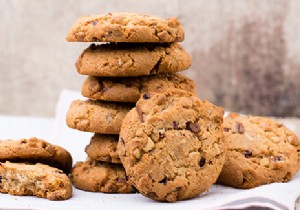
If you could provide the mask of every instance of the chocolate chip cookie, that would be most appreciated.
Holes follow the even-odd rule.
[[[76,66],[78,73],[85,75],[109,77],[120,77],[139,76],[164,73],[171,73],[184,70],[190,67],[191,63],[191,59],[189,55],[178,43],[164,44],[152,44],[138,43],[134,44],[130,43],[112,43],[108,44],[97,45],[93,44],[85,50],[83,52],[78,59],[76,63]]]
[[[98,133],[107,134],[119,134],[122,122],[126,115],[130,110],[134,106],[132,105],[123,103],[121,104],[110,102],[91,101],[91,100],[84,101],[80,100],[76,100],[72,102],[67,114],[66,122],[69,127],[82,131]]]
[[[90,159],[96,160],[99,161],[115,163],[121,163],[117,153],[117,146],[119,135],[113,135],[95,134],[91,139],[90,144],[86,146],[85,151]]]
[[[67,36],[67,41],[74,42],[144,42],[178,42],[184,40],[184,30],[177,18],[170,18],[165,20],[154,16],[136,14],[134,13],[109,13],[105,15],[84,16],[78,19],[71,28]]]
[[[294,134],[283,125],[268,118],[255,116],[242,116],[236,113],[232,113],[224,119],[224,134],[228,144],[228,150],[225,163],[221,173],[218,179],[218,183],[238,188],[251,188],[274,182],[284,182],[289,181],[298,170],[300,165],[299,162],[299,153],[300,141]]]
[[[202,101],[195,95],[187,91],[175,90],[170,90],[163,93],[144,93],[133,109],[127,114],[123,122],[118,143],[118,153],[131,182],[145,196],[155,200],[173,202],[192,198],[209,189],[212,184],[216,181],[225,160],[226,144],[223,137],[223,130],[222,126],[224,110],[206,101]]]
[[[140,97],[142,93],[153,91],[157,92],[161,92],[167,89],[174,88],[195,92],[195,85],[194,81],[183,75],[175,73],[171,74],[160,74],[148,76],[139,77],[117,78],[94,77],[92,76],[88,77],[83,84],[81,91],[82,95],[91,99],[96,100],[112,101],[121,102],[137,102]]]
[[[46,198],[50,200],[66,200],[72,196],[72,184],[67,175],[62,171],[58,169],[40,163],[34,164],[14,163],[8,162],[0,162],[0,192],[4,193],[8,193],[14,195],[32,195],[43,198]]]
[[[130,193],[135,192],[135,190],[129,181],[127,175],[126,177],[125,171],[121,164],[117,164],[98,162],[90,159],[84,162],[77,162],[73,168],[71,176],[72,181],[75,187],[82,190],[94,192],[113,193]]]
[[[41,139],[35,138],[29,138],[31,139],[9,140],[0,140],[0,162],[6,161],[17,162],[30,162],[35,163],[39,162],[58,168],[62,170],[67,174],[71,171],[72,167],[72,158],[69,152],[63,148],[59,147],[60,146],[53,145]]]

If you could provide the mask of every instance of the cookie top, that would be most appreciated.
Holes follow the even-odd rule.
[[[79,74],[95,76],[110,77],[122,77],[139,76],[163,73],[170,73],[185,70],[191,66],[191,59],[188,53],[178,43],[164,44],[126,43],[112,43],[108,44],[97,45],[93,44],[85,50],[83,52],[79,57],[76,63],[76,67]]]
[[[137,103],[135,108],[130,111],[126,116],[123,122],[118,143],[118,154],[126,170],[126,172],[135,187],[144,195],[155,200],[172,202],[192,198],[209,189],[211,185],[215,182],[223,166],[226,146],[223,136],[222,123],[224,110],[206,101],[202,101],[196,96],[189,92],[177,90],[170,90],[163,93],[145,93]]]
[[[14,195],[34,195],[38,197],[46,198],[50,200],[66,200],[72,196],[72,184],[67,175],[60,170],[56,168],[51,167],[47,165],[38,163],[36,164],[12,163],[7,161],[0,163],[0,192],[7,193]]]
[[[219,183],[239,188],[251,188],[274,182],[285,182],[291,179],[298,170],[300,165],[299,162],[299,151],[300,141],[294,134],[283,125],[268,118],[255,116],[243,116],[232,112],[229,116],[224,119],[224,134],[228,144],[228,150],[224,166],[218,180]]]
[[[91,139],[90,143],[86,146],[85,151],[90,159],[106,162],[115,163],[121,163],[117,153],[117,146],[119,135],[111,135],[95,134]]]
[[[69,152],[63,148],[49,143],[41,139],[33,137],[34,138],[15,140],[0,140],[0,162],[6,161],[17,162],[27,162],[36,163],[38,162],[50,165],[50,166],[58,168],[62,170],[67,174],[71,171],[72,165],[72,158]]]
[[[87,101],[78,100],[74,100],[71,104],[66,117],[66,122],[69,127],[82,131],[98,133],[107,134],[119,134],[122,122],[126,115],[134,105],[124,103],[120,104],[112,102],[105,102],[86,100]]]
[[[78,19],[71,28],[66,39],[70,42],[175,42],[184,41],[184,30],[177,18],[169,18],[165,20],[154,16],[144,15],[132,13],[109,13],[104,15],[97,15],[83,16]]]
[[[72,182],[76,188],[83,190],[92,192],[115,193],[130,193],[135,192],[135,190],[128,180],[128,178],[125,173],[125,171],[121,164],[115,164],[99,162],[88,159],[87,161],[83,162],[77,162],[73,168],[71,175]]]
[[[84,82],[82,86],[81,92],[83,96],[87,97],[94,100],[112,101],[121,102],[137,102],[141,95],[141,94],[152,91],[159,92],[165,91],[166,89],[175,88],[184,90],[189,91],[195,93],[195,82],[182,74],[174,73],[169,74],[162,74],[147,76],[139,77],[117,78],[113,78],[97,77],[89,76]]]

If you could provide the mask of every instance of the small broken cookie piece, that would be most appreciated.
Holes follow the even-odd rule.
[[[50,200],[64,200],[69,199],[72,195],[72,184],[70,180],[66,174],[62,171],[58,169],[40,163],[34,164],[16,163],[12,163],[8,161],[0,163],[0,192],[9,194],[14,195],[32,195],[43,198],[46,198]]]
[[[253,116],[243,116],[236,113],[231,113],[224,119],[223,128],[225,138],[228,143],[228,150],[226,156],[226,160],[221,173],[218,179],[218,183],[238,188],[251,188],[270,183],[277,182],[285,182],[290,180],[299,169],[299,150],[300,142],[296,135],[294,134],[283,125],[278,123],[271,119],[265,117]]]

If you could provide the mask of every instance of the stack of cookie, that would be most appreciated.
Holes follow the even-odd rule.
[[[75,187],[88,191],[94,191],[116,193],[127,193],[135,191],[126,175],[117,153],[117,144],[121,126],[126,114],[134,107],[140,96],[147,99],[150,91],[162,92],[170,88],[180,89],[191,92],[195,92],[195,85],[192,80],[176,72],[189,68],[191,64],[190,55],[177,43],[184,40],[184,30],[176,18],[170,18],[166,20],[151,16],[128,13],[110,13],[106,15],[90,16],[81,17],[72,27],[67,37],[69,42],[110,42],[99,45],[92,44],[81,54],[76,63],[78,74],[89,75],[82,86],[82,95],[90,99],[83,101],[79,100],[73,101],[67,114],[67,125],[77,130],[95,133],[85,150],[88,156],[86,162],[79,162],[73,167],[72,178]]]

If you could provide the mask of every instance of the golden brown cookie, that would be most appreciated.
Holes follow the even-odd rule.
[[[82,95],[91,99],[96,100],[110,101],[123,102],[137,102],[142,93],[153,91],[158,92],[166,91],[164,90],[171,88],[175,88],[189,91],[195,93],[195,85],[194,81],[185,76],[181,74],[174,73],[172,74],[160,74],[148,76],[139,77],[117,78],[113,78],[97,77],[89,76],[85,81],[82,87],[81,91]]]
[[[14,163],[8,162],[0,162],[0,192],[4,193],[8,193],[14,195],[32,195],[43,198],[46,198],[50,200],[66,200],[72,196],[72,184],[67,175],[60,170],[40,163],[34,164]]]
[[[90,143],[86,146],[85,151],[90,159],[97,160],[95,161],[100,161],[114,163],[121,163],[117,153],[117,146],[119,135],[113,135],[95,134],[91,139]]]
[[[119,134],[120,128],[123,120],[125,116],[129,111],[133,105],[125,104],[124,103],[120,104],[112,102],[104,102],[87,100],[87,101],[77,100],[73,101],[68,111],[66,119],[67,125],[72,128],[82,131],[98,133],[107,134]]]
[[[170,90],[163,93],[147,93],[143,95],[136,105],[126,116],[122,125],[118,147],[118,153],[131,182],[144,195],[155,200],[173,202],[192,198],[209,189],[212,184],[216,181],[224,163],[226,146],[223,135],[222,123],[224,110],[206,101],[202,101],[195,95],[189,92],[177,90]]]
[[[167,42],[184,41],[184,30],[177,18],[170,18],[165,20],[154,16],[144,15],[132,13],[109,13],[105,15],[84,16],[78,19],[71,28],[66,39],[71,42],[115,42]]]
[[[88,160],[84,162],[77,162],[73,168],[71,176],[72,181],[75,187],[79,189],[92,192],[115,193],[130,193],[135,192],[135,190],[129,181],[127,175],[126,177],[125,171],[121,164],[116,164],[99,162],[91,160]]]
[[[283,125],[268,118],[255,116],[243,116],[232,112],[229,116],[224,119],[224,134],[228,144],[228,150],[225,163],[221,173],[218,179],[218,183],[238,188],[251,188],[274,182],[284,182],[289,181],[298,170],[300,165],[299,158],[299,151],[300,141],[294,134]]]
[[[72,167],[72,158],[69,152],[63,148],[49,143],[41,139],[40,139],[34,137],[29,139],[11,140],[0,140],[0,162],[6,161],[17,162],[28,162],[35,163],[39,162],[58,168],[62,170],[67,174],[71,171]]]
[[[83,52],[78,59],[76,63],[76,66],[78,73],[85,75],[108,77],[118,77],[141,76],[146,75],[177,72],[189,68],[191,64],[191,59],[189,55],[178,43],[164,44],[152,44],[138,43],[134,44],[130,43],[111,43],[107,44],[97,45],[93,44],[85,50]]]

